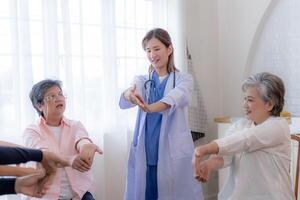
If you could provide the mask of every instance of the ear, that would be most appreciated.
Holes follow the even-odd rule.
[[[169,45],[168,50],[168,57],[173,51],[173,46],[171,45]]]
[[[275,105],[273,101],[268,101],[266,104],[266,108],[269,112],[273,109],[274,105]]]
[[[39,103],[39,105],[38,103],[36,107],[41,113],[43,110],[43,105]]]

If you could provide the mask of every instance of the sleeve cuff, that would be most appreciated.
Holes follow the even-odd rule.
[[[15,186],[16,178],[1,178],[0,181],[0,195],[11,194],[16,194],[15,190]]]
[[[228,167],[232,162],[233,156],[222,156],[224,162],[223,167],[224,169],[224,167]]]
[[[31,153],[30,151],[31,160],[30,158],[31,161],[41,162],[43,158],[43,154],[41,150],[34,149],[30,149]]]
[[[222,141],[224,140],[221,139],[217,139],[213,141],[216,142],[219,148],[218,156],[219,154],[219,156],[223,156],[224,149],[223,146],[224,146]],[[225,160],[224,161],[225,163]]]
[[[75,148],[78,152],[79,151],[81,147],[85,144],[88,144],[93,143],[92,140],[86,137],[84,138],[80,138],[75,144]]]

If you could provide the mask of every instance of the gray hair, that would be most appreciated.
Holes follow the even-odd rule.
[[[33,86],[29,95],[31,101],[33,106],[36,110],[38,112],[39,116],[43,116],[43,114],[38,108],[39,105],[43,105],[44,101],[44,97],[48,89],[54,86],[56,86],[60,88],[61,90],[62,82],[58,80],[56,80],[46,79],[39,82],[34,85]]]
[[[284,101],[285,89],[284,84],[281,78],[275,75],[268,72],[262,72],[251,76],[247,78],[244,82],[242,86],[242,90],[245,92],[248,87],[256,87],[259,94],[261,98],[264,102],[270,102],[270,101],[274,103],[274,106],[270,114],[274,116],[279,116],[281,111],[282,111],[284,105]]]

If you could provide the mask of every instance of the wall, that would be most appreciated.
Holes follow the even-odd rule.
[[[220,98],[219,93],[219,86],[218,78],[216,78],[216,73],[218,70],[218,27],[217,0],[209,0],[205,1],[193,0],[187,0],[185,8],[186,8],[186,36],[187,42],[192,58],[193,65],[207,109],[209,122],[209,132],[206,141],[210,140],[215,137],[217,131],[215,126],[212,121],[213,117],[218,115],[220,108],[218,99]],[[214,199],[217,192],[217,178],[215,175],[207,184],[203,184],[203,188],[206,199]]]
[[[250,48],[261,21],[267,9],[271,2],[270,0],[256,0],[248,1],[228,0],[224,1],[220,0],[218,5],[219,23],[219,65],[220,87],[222,87],[221,94],[223,114],[231,116],[241,116],[242,95],[240,87],[245,77],[244,74]]]

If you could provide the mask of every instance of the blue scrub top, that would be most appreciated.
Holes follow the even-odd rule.
[[[158,156],[159,140],[161,126],[162,118],[162,114],[158,113],[147,113],[146,117],[145,130],[145,145],[146,157],[147,165],[157,165],[158,160]],[[162,99],[166,85],[169,75],[160,83],[159,77],[155,70],[152,74],[152,79],[154,82],[154,84],[149,84],[150,86],[151,87],[146,89],[150,89],[150,92],[148,100],[148,104],[151,104],[156,102]]]

